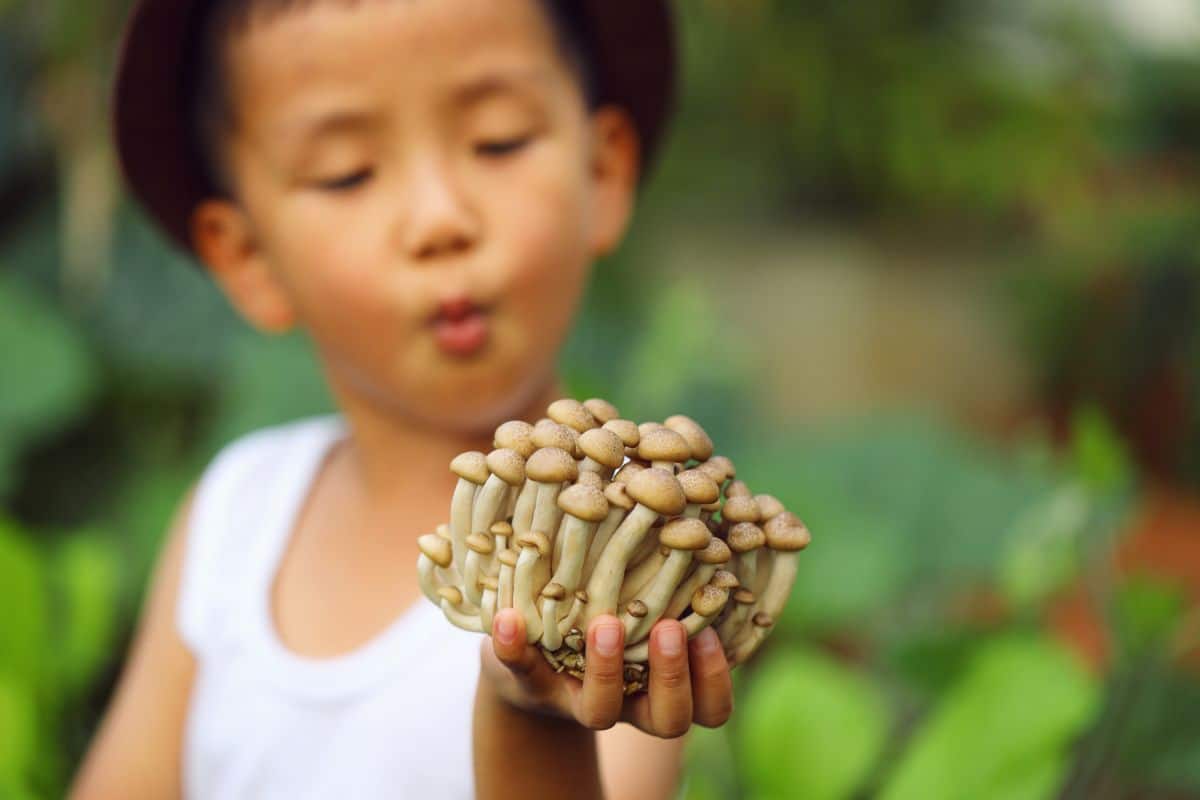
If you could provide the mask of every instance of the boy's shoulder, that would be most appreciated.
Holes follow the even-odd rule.
[[[185,641],[195,650],[201,650],[224,625],[222,608],[228,603],[236,604],[247,600],[245,593],[254,591],[256,578],[265,574],[289,530],[295,511],[302,505],[312,479],[330,445],[344,434],[345,425],[340,416],[322,416],[271,426],[242,435],[223,447],[207,466],[197,485],[189,516],[178,606],[178,626]]]

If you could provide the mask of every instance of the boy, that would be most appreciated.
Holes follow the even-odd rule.
[[[589,627],[586,680],[556,675],[525,641],[519,614],[500,614],[480,660],[477,639],[453,630],[418,593],[416,539],[444,519],[455,477],[444,467],[459,451],[490,449],[492,428],[508,418],[536,419],[560,392],[554,365],[593,261],[618,246],[630,216],[641,169],[656,142],[672,91],[670,20],[664,3],[650,0],[142,0],[133,11],[116,86],[116,140],[129,183],[152,217],[181,245],[194,251],[243,318],[266,333],[301,328],[310,336],[341,414],[255,433],[222,451],[177,513],[125,674],[74,788],[77,797],[466,797],[475,789],[480,797],[600,796],[601,769],[610,796],[670,797],[678,773],[679,739],[691,724],[721,725],[731,712],[730,674],[712,631],[688,641],[677,621],[659,622],[652,635],[650,691],[627,701],[621,697],[622,627],[606,616]]]

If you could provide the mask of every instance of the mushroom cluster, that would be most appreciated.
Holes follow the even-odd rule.
[[[460,453],[449,467],[459,477],[451,502],[449,523],[420,538],[419,574],[422,591],[454,625],[473,632],[490,632],[497,610],[513,607],[523,615],[528,638],[556,669],[582,678],[585,662],[584,631],[595,616],[616,614],[625,628],[625,690],[631,694],[646,686],[649,631],[660,618],[679,618],[690,637],[714,625],[732,666],[746,661],[770,633],[795,580],[797,555],[811,540],[807,528],[772,495],[752,495],[728,458],[714,454],[712,441],[699,424],[684,415],[638,425],[623,418],[608,401],[562,399],[549,405],[546,418],[533,425],[520,421],[505,422],[495,431],[493,451]]]

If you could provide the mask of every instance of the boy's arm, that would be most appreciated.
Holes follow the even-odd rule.
[[[583,681],[555,673],[536,648],[526,644],[523,618],[511,608],[497,613],[491,642],[484,642],[474,730],[476,790],[481,799],[551,796],[554,791],[570,791],[572,797],[604,797],[593,731],[610,729],[622,719],[633,727],[604,733],[606,752],[619,742],[617,755],[636,756],[609,764],[603,777],[611,798],[671,798],[677,787],[682,742],[678,740],[694,723],[714,728],[726,722],[732,710],[732,685],[722,646],[710,628],[689,641],[678,621],[659,621],[650,635],[650,679],[647,692],[628,698],[623,696],[623,627],[616,617],[602,616],[593,621],[587,632],[587,665]],[[647,735],[677,740],[640,748]],[[610,634],[600,646],[602,630]]]
[[[182,733],[194,670],[194,659],[181,640],[175,626],[175,608],[191,501],[190,494],[176,514],[143,609],[143,616],[115,695],[95,736],[72,788],[71,797],[77,800],[97,800],[109,798],[174,798],[182,795],[181,768]]]

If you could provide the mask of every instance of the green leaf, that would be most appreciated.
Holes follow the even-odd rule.
[[[1080,562],[1082,540],[1091,517],[1089,497],[1079,485],[1071,484],[1062,487],[1047,499],[1031,507],[1016,520],[1008,537],[1004,555],[998,566],[1000,588],[1016,607],[1030,607],[1042,601],[1077,574]]]
[[[1126,656],[1137,657],[1162,646],[1179,625],[1187,608],[1186,594],[1181,587],[1164,582],[1160,579],[1146,575],[1134,575],[1117,587],[1113,600],[1116,633]]]
[[[95,377],[86,346],[77,331],[63,319],[55,309],[11,277],[0,274],[0,362],[3,366],[3,388],[0,392],[0,444],[11,452],[36,438],[71,422],[85,407],[95,387]]]
[[[952,796],[984,800],[1004,798],[1049,796],[1065,775],[1067,750],[1098,712],[1100,695],[1095,683],[1068,651],[1044,639],[1014,636],[996,640],[981,649],[960,681],[953,687],[917,733],[900,762],[890,774],[881,797],[890,800],[902,800]]]
[[[26,784],[37,752],[36,743],[38,736],[36,709],[31,688],[8,674],[0,673],[0,788],[5,788],[5,784],[18,787]]]
[[[754,675],[736,716],[734,734],[746,785],[754,797],[820,800],[848,797],[862,784],[881,752],[889,728],[888,709],[878,690],[862,675],[811,649],[793,648],[770,655]]]
[[[1092,491],[1103,492],[1118,490],[1130,482],[1132,471],[1125,448],[1116,432],[1102,411],[1093,406],[1086,406],[1077,411],[1072,421],[1071,453],[1075,471]]]
[[[47,616],[47,591],[40,556],[31,543],[13,525],[0,518],[0,608],[9,611],[0,627],[0,668],[12,679],[26,686],[39,686],[44,677],[42,669],[47,652],[48,623]]]
[[[66,541],[55,554],[54,571],[60,590],[63,614],[60,646],[54,655],[64,679],[64,687],[78,693],[88,687],[97,671],[111,656],[118,629],[120,602],[120,570],[117,554],[112,545],[96,534],[79,534]]]

